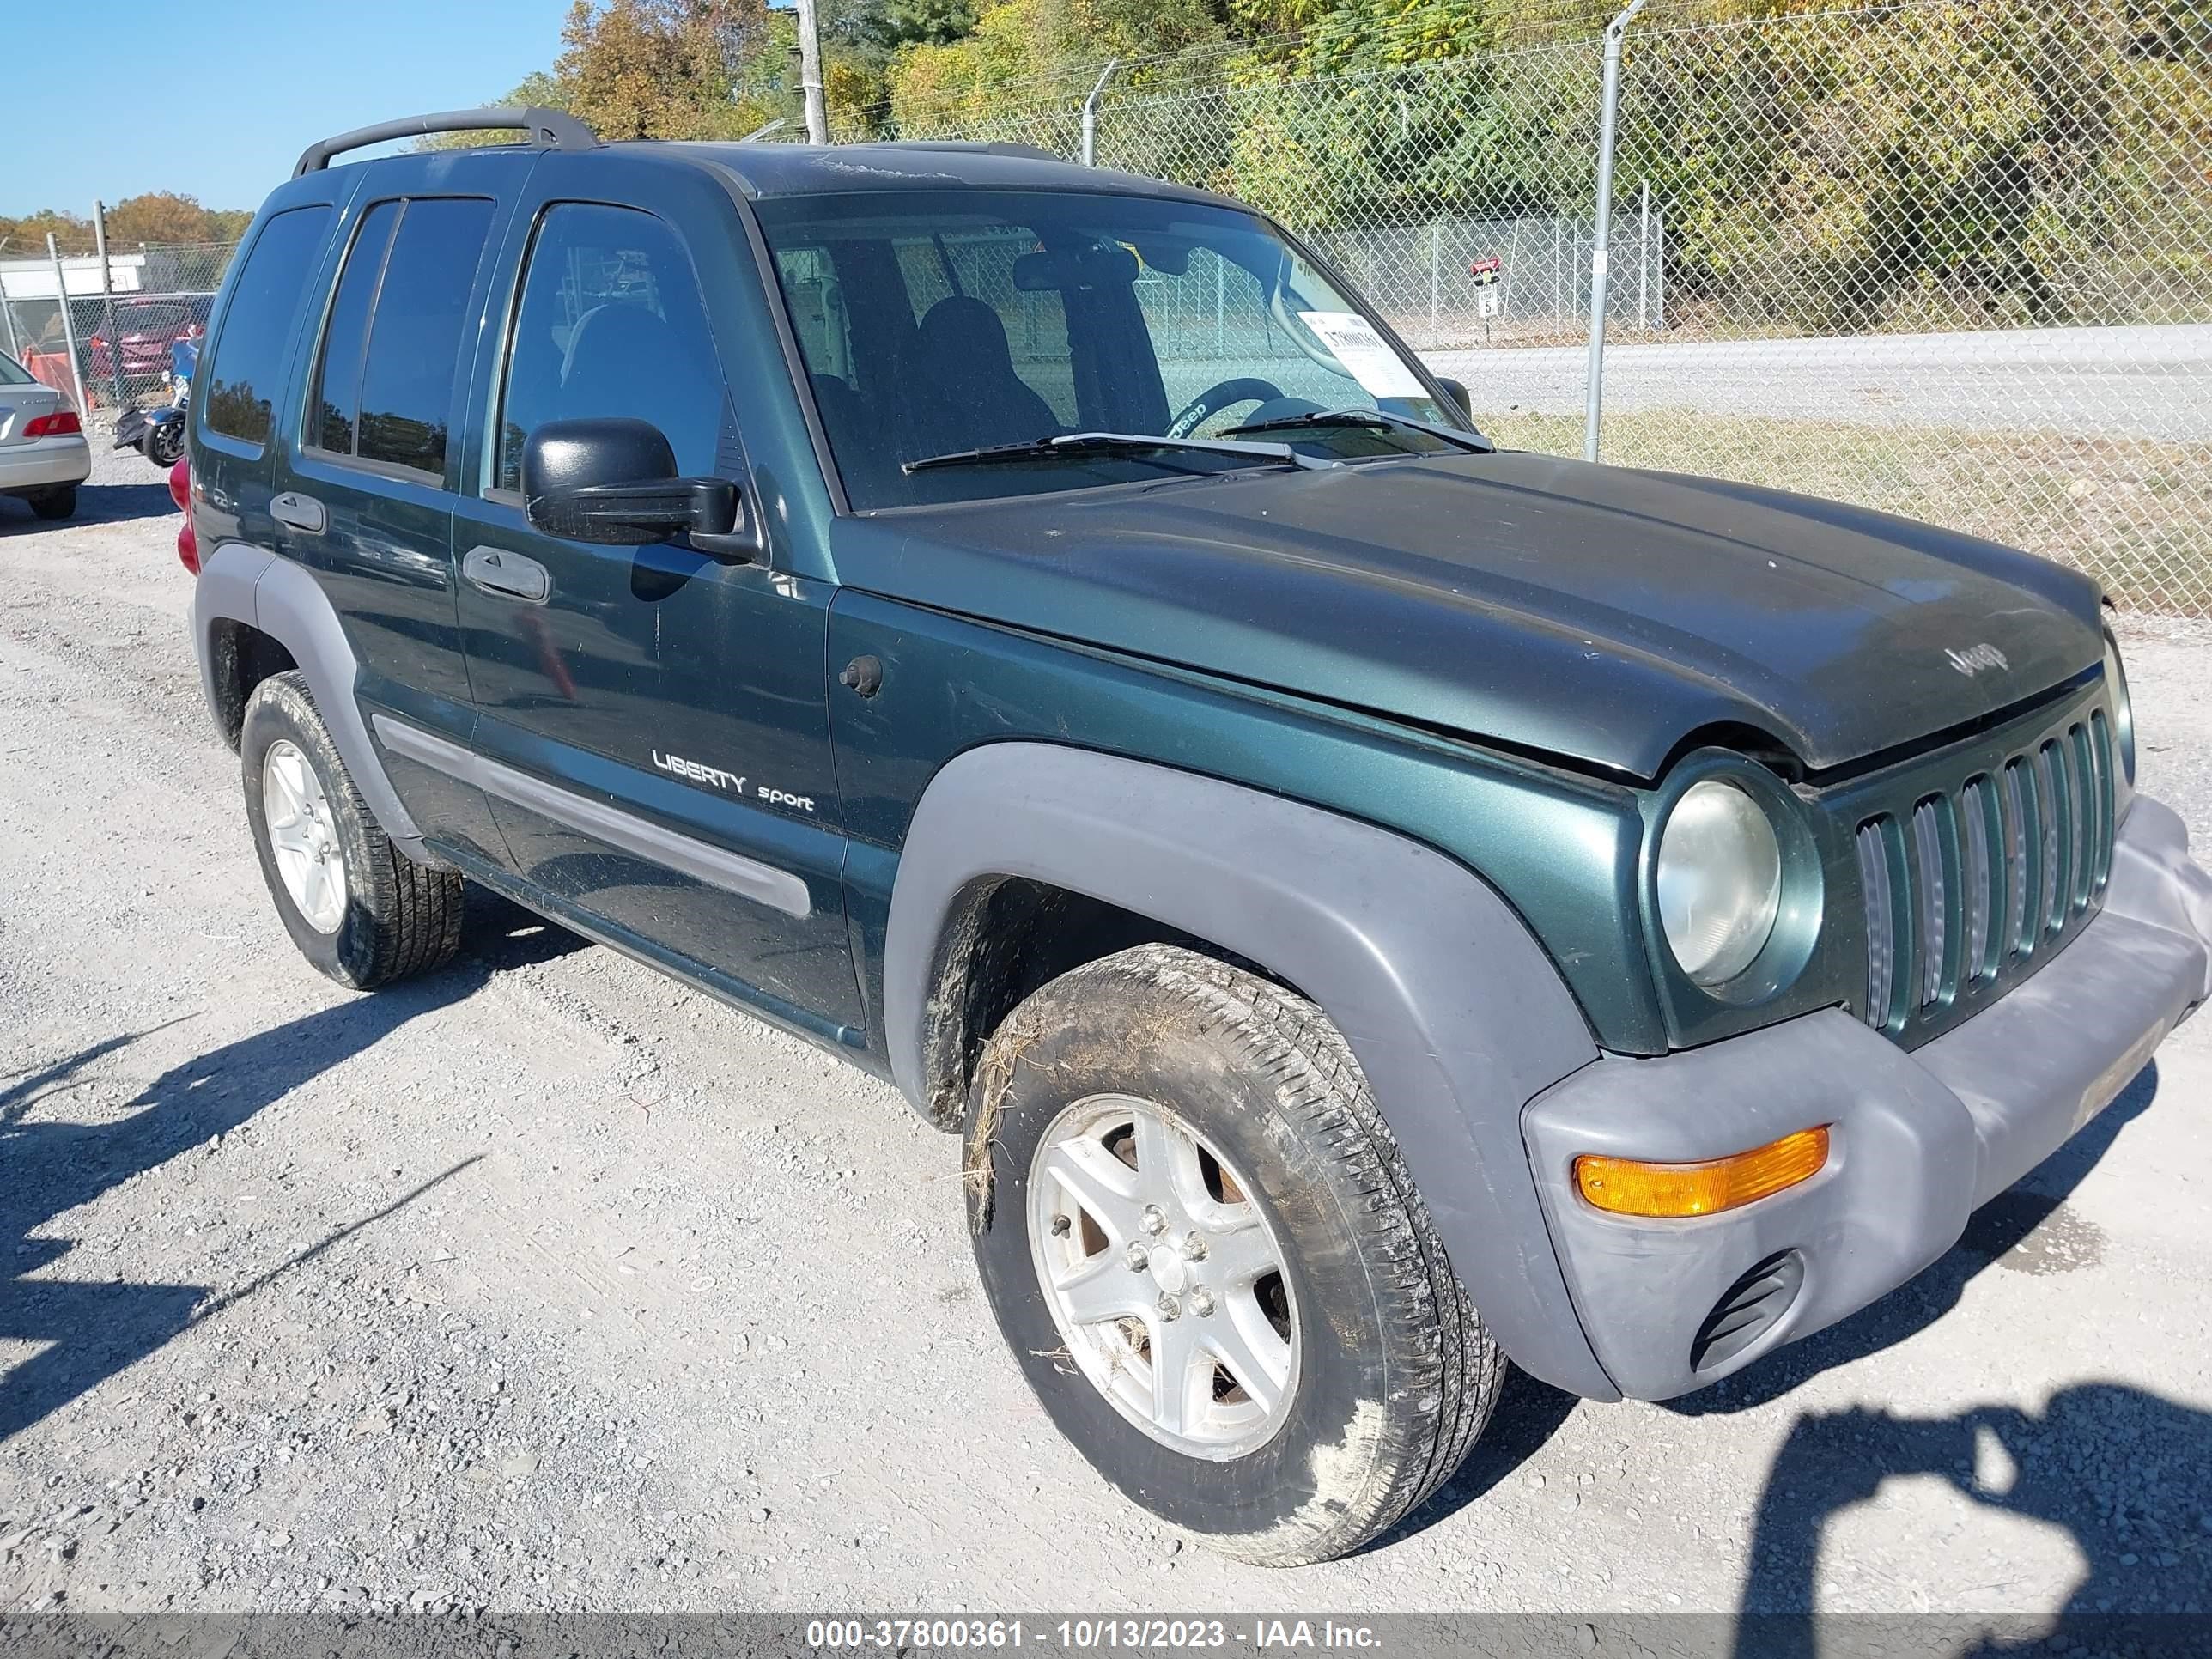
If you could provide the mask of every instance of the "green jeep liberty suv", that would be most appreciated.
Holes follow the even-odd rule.
[[[2134,793],[2130,703],[2094,583],[2029,556],[1874,512],[1733,484],[1498,451],[1339,275],[1261,215],[1222,198],[1003,146],[607,143],[558,112],[495,109],[399,121],[318,143],[263,208],[222,293],[191,428],[198,650],[217,725],[242,755],[246,817],[284,927],[321,971],[363,989],[445,962],[472,880],[890,1078],[928,1121],[963,1135],[976,1263],[1013,1358],[1065,1435],[1135,1502],[1249,1559],[1306,1562],[1369,1540],[1449,1477],[1491,1413],[1504,1359],[1583,1397],[1666,1399],[1728,1375],[1898,1286],[2112,1098],[2212,986],[2212,890],[2173,812]],[[526,141],[329,165],[334,155],[406,133],[503,126]]]

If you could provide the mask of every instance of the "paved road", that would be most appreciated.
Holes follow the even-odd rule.
[[[1888,336],[1850,339],[1639,344],[1615,338],[1607,352],[1604,388],[1607,411],[1689,410],[1719,415],[1772,416],[1876,424],[2027,430],[2196,442],[2212,441],[2212,325]],[[1586,348],[1502,348],[1425,353],[1432,368],[1468,382],[1477,409],[1579,416],[1584,405]]]
[[[179,621],[190,591],[152,473],[130,457],[117,484],[87,492],[96,522],[50,529],[0,501],[0,1611],[58,1604],[82,1609],[1079,1607],[1087,1610],[1729,1610],[1741,1604],[1856,1610],[2160,1608],[2204,1597],[2212,1561],[2212,1021],[2184,1033],[2117,1107],[1910,1290],[1728,1388],[1672,1407],[1579,1405],[1516,1376],[1489,1436],[1440,1502],[1401,1535],[1353,1561],[1278,1576],[1218,1559],[1132,1511],[1060,1444],[1019,1380],[975,1291],[949,1141],[923,1129],[890,1090],[627,962],[492,903],[476,907],[462,963],[404,991],[349,997],[298,963],[269,910],[242,825],[236,763],[208,731]],[[2212,829],[2212,673],[2200,635],[2137,643],[2147,776]]]

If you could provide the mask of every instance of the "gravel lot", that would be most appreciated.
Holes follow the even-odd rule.
[[[343,994],[295,958],[268,904],[245,833],[236,763],[209,728],[182,621],[191,585],[170,547],[176,520],[151,467],[109,456],[76,525],[50,528],[0,501],[0,1611],[468,1609],[1532,1610],[2193,1610],[2212,1581],[2212,1021],[2186,1029],[2117,1104],[1909,1289],[1725,1387],[1668,1407],[1580,1405],[1516,1376],[1492,1431],[1437,1504],[1360,1558],[1285,1576],[1219,1560],[1129,1509],[1061,1444],[1020,1382],[974,1285],[949,1140],[923,1129],[890,1089],[610,953],[493,902],[473,913],[464,962],[437,978],[371,999]],[[2212,835],[2212,634],[2138,622],[2130,631],[2147,783]]]

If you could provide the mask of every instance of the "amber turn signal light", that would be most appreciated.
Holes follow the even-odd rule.
[[[1712,1214],[1740,1207],[1803,1182],[1823,1168],[1829,1152],[1829,1129],[1823,1127],[1794,1133],[1763,1146],[1717,1159],[1690,1163],[1654,1163],[1595,1155],[1577,1156],[1573,1165],[1577,1186],[1584,1200],[1601,1210],[1633,1216],[1671,1218]]]

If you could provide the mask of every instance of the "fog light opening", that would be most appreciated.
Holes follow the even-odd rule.
[[[1828,1126],[1793,1133],[1767,1145],[1721,1158],[1690,1163],[1656,1163],[1590,1154],[1577,1156],[1572,1164],[1577,1188],[1584,1200],[1600,1210],[1623,1215],[1666,1218],[1714,1214],[1745,1206],[1801,1183],[1824,1168],[1831,1146]]]
[[[1704,1321],[1692,1342],[1690,1358],[1692,1372],[1705,1373],[1743,1354],[1774,1328],[1795,1303],[1804,1282],[1804,1260],[1797,1251],[1789,1249],[1765,1259],[1735,1282]]]

